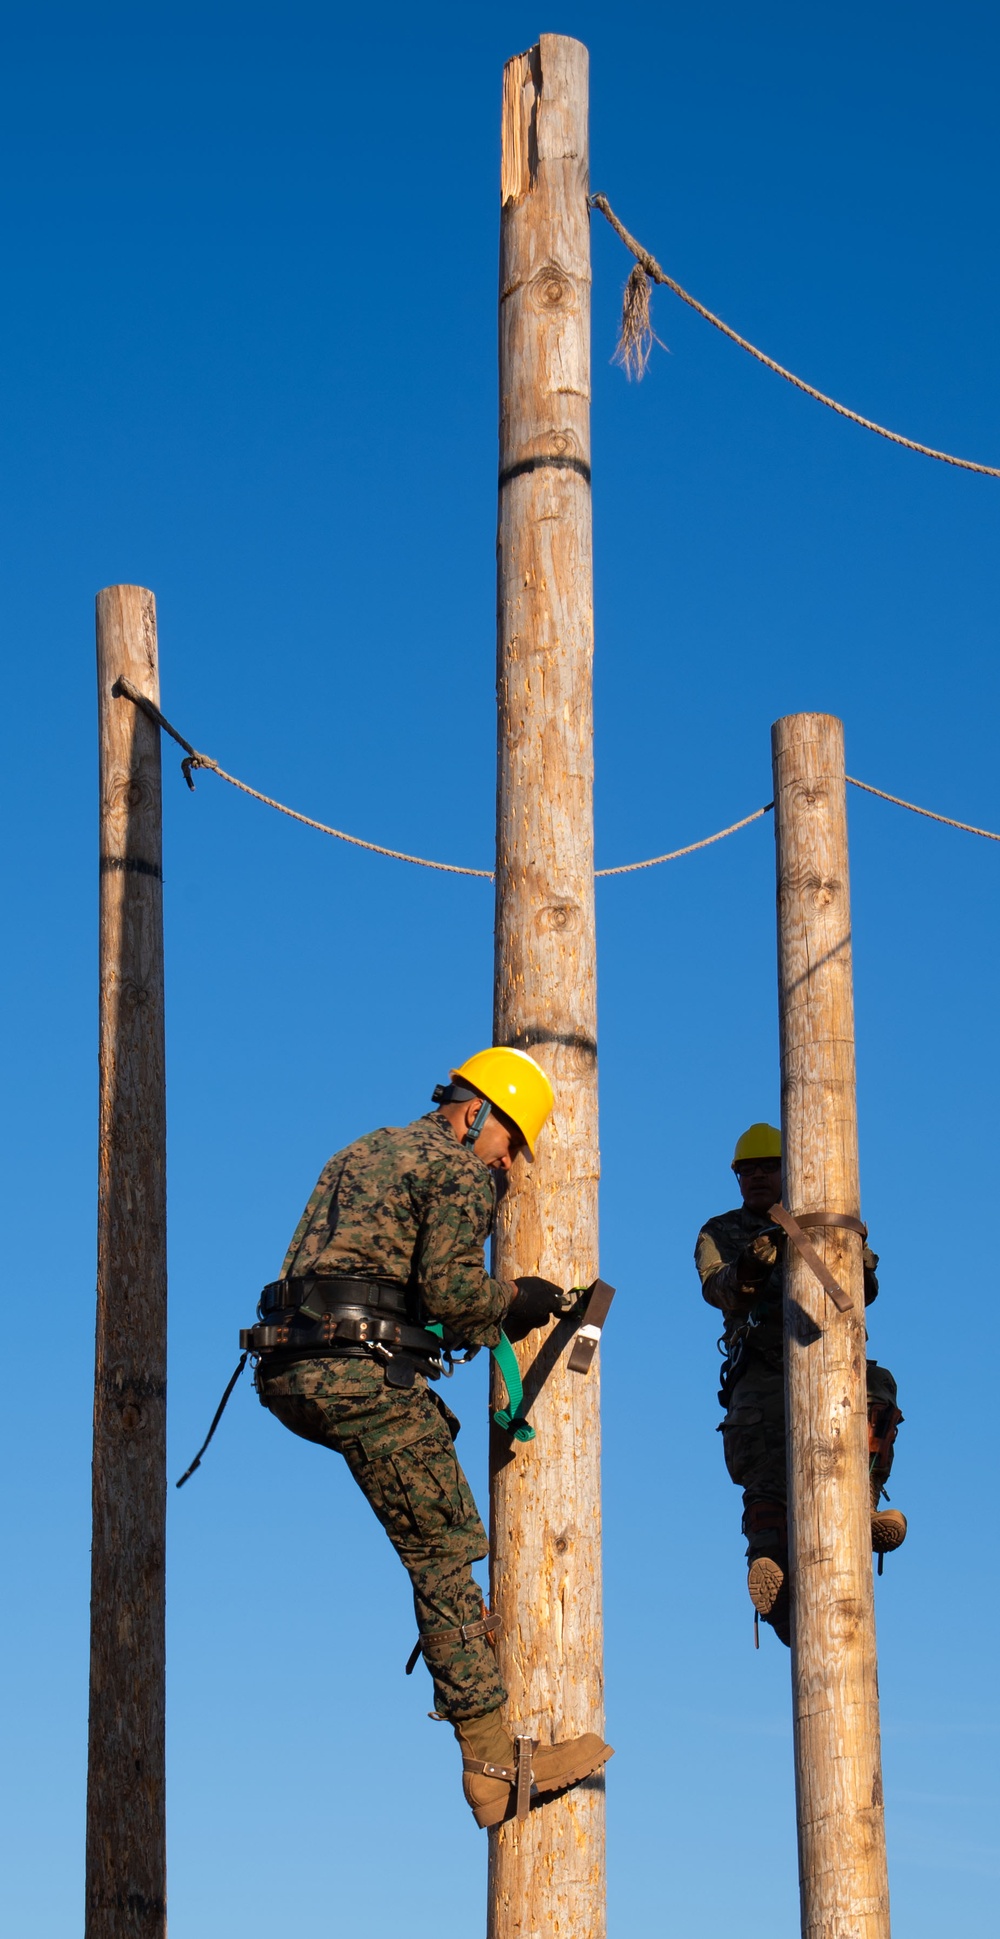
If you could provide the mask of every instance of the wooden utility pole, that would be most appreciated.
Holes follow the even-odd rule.
[[[592,776],[592,555],[590,481],[590,249],[588,197],[588,54],[580,42],[544,34],[536,47],[506,63],[503,86],[500,281],[500,441],[498,563],[498,811],[494,1041],[528,1050],[550,1073],[557,1101],[532,1167],[518,1166],[499,1215],[494,1270],[502,1277],[539,1273],[565,1286],[589,1284],[598,1275],[598,1148]],[[492,1484],[491,1599],[503,1618],[500,1652],[513,1726],[546,1742],[603,1728],[599,1365],[584,1378],[567,1371],[568,1326],[532,1333],[518,1351],[537,1440],[512,1446],[495,1436]],[[489,1939],[602,1939],[605,1932],[604,1779],[597,1778],[490,1834]]]
[[[122,676],[154,703],[159,700],[155,600],[145,588],[117,584],[97,596],[97,650],[100,759],[100,967],[98,1268],[93,1463],[93,1521],[86,1901],[86,1939],[166,1939],[164,1719],[166,1312],[165,1110],[160,731],[133,703],[112,693]]]
[[[884,1824],[870,1523],[862,1237],[850,1228],[809,1224],[806,1236],[851,1304],[839,1310],[795,1245],[785,1243],[785,1349],[792,1619],[793,1708],[802,1931],[805,1939],[890,1939]],[[776,843],[784,1204],[795,1217],[821,1213],[860,1219],[850,907],[843,723],[827,715],[801,714],[778,720],[772,731]]]

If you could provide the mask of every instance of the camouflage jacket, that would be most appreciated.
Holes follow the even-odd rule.
[[[773,1222],[766,1212],[757,1212],[741,1206],[709,1220],[699,1234],[694,1254],[705,1300],[720,1310],[724,1317],[723,1339],[729,1353],[742,1338],[745,1348],[774,1368],[781,1367],[783,1354],[782,1285],[784,1271],[780,1247],[778,1261],[763,1281],[743,1285],[736,1262],[745,1247]],[[877,1256],[865,1245],[863,1256],[866,1306],[878,1295]]]
[[[331,1157],[323,1170],[290,1242],[281,1277],[331,1274],[377,1277],[411,1288],[416,1318],[443,1321],[452,1340],[471,1346],[496,1344],[505,1313],[516,1293],[515,1284],[490,1279],[483,1266],[483,1248],[496,1206],[493,1174],[473,1153],[459,1143],[448,1120],[434,1113],[403,1127],[377,1129]]]

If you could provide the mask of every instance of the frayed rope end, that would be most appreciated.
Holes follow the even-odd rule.
[[[622,317],[619,340],[613,359],[625,372],[627,379],[641,381],[648,364],[653,343],[660,341],[652,330],[650,301],[651,297],[651,281],[645,269],[637,262],[626,282],[623,295]]]

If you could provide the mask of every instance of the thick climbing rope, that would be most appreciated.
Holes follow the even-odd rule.
[[[259,791],[226,771],[212,758],[200,753],[176,730],[155,705],[124,679],[118,679],[112,690],[115,695],[129,699],[186,751],[186,759],[180,764],[189,788],[194,791],[193,768],[206,769],[242,792],[296,821],[337,839],[390,858],[435,870],[492,880],[492,872],[422,858],[368,841],[314,819]]]
[[[704,848],[738,831],[764,816],[774,808],[772,801],[739,821],[701,840],[672,852],[630,864],[594,871],[597,877],[617,876],[652,867],[678,858]]]
[[[193,790],[192,770],[199,767],[213,773],[248,796],[313,829],[369,851],[418,866],[493,881],[494,872],[422,858],[359,838],[305,815],[255,789],[223,769],[214,759],[198,752],[163,715],[159,708],[123,677],[113,685],[113,695],[128,699],[186,751],[181,766],[188,785]],[[596,878],[618,876],[657,866],[698,851],[742,830],[774,809],[772,801],[733,824],[682,848],[636,862],[595,871]],[[849,775],[844,778],[855,787],[941,824],[988,839],[1000,841],[999,834],[926,809]]]
[[[114,695],[131,701],[185,750],[186,757],[181,764],[188,786],[193,790],[192,769],[206,769],[244,793],[283,814],[320,832],[378,854],[426,868],[494,881],[494,872],[422,858],[368,841],[309,817],[266,795],[226,771],[212,758],[200,753],[174,728],[157,707],[125,679],[118,679],[112,690]],[[741,829],[770,811],[774,804],[767,804],[731,826],[675,851],[638,862],[594,872],[600,877],[623,874],[673,860],[708,846]]]
[[[854,777],[845,776],[846,780],[853,786],[924,817],[934,820],[947,826],[991,840],[1000,841],[1000,834],[940,814],[917,805],[888,793]]]
[[[798,389],[843,417],[904,448],[956,467],[992,477],[1000,477],[1000,469],[953,455],[905,437],[855,412],[800,378],[756,347],[694,297],[662,269],[661,265],[623,225],[602,193],[590,196],[590,207],[600,210],[649,279],[668,288],[705,320],[763,365]],[[648,298],[644,306],[641,293],[627,289],[621,361],[634,363],[637,375],[642,376],[653,338],[648,319]],[[629,322],[630,306],[638,312],[638,321]]]

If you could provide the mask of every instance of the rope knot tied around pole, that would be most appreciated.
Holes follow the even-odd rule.
[[[125,697],[141,710],[154,724],[167,733],[184,749],[186,758],[182,760],[181,766],[185,781],[191,791],[195,791],[195,784],[192,778],[192,768],[201,767],[219,770],[214,760],[199,753],[170,723],[155,704],[144,695],[126,678],[120,676],[114,683],[111,690],[113,698]]]
[[[195,791],[195,784],[192,778],[192,770],[196,768],[203,768],[220,772],[218,765],[212,758],[195,752],[182,759],[181,768],[186,782],[191,791]]]

